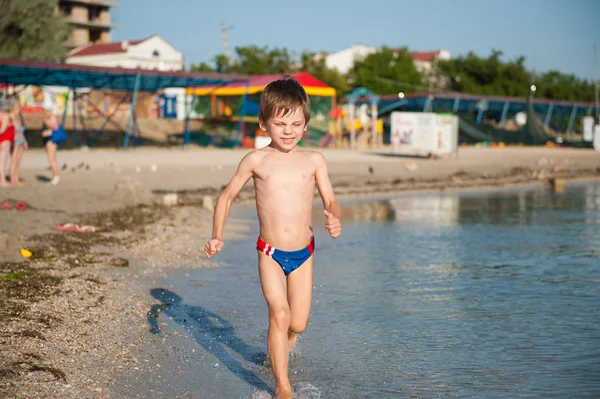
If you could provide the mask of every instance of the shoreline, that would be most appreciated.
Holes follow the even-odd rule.
[[[9,299],[0,303],[0,318],[6,321],[0,330],[0,396],[8,398],[109,398],[123,375],[147,372],[138,355],[149,351],[147,311],[156,301],[148,295],[148,284],[155,279],[165,278],[172,270],[220,266],[198,257],[211,231],[212,215],[205,197],[213,201],[246,151],[162,151],[147,149],[139,152],[91,151],[92,155],[79,151],[65,151],[58,160],[66,165],[62,184],[54,188],[35,178],[44,172],[44,153],[26,154],[23,173],[27,186],[0,191],[0,199],[13,203],[13,210],[1,211],[0,244],[0,294]],[[537,148],[509,151],[469,151],[458,159],[424,160],[379,158],[374,154],[326,152],[336,196],[342,203],[405,195],[501,191],[549,187],[549,179],[560,178],[568,185],[600,182],[600,154],[591,152],[570,150],[550,150]],[[228,219],[226,239],[245,236],[249,231],[248,220]],[[95,233],[57,232],[52,227],[68,222],[95,226]],[[254,195],[251,183],[242,192],[237,203],[249,205]],[[163,194],[178,193],[178,205],[170,208],[162,204]],[[30,250],[34,255],[27,260],[18,253],[21,247]],[[28,208],[21,212],[14,209],[15,201],[23,201]]]

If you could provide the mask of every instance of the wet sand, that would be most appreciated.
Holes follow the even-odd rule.
[[[133,151],[101,150],[59,152],[62,182],[56,187],[45,182],[50,177],[44,153],[38,149],[25,153],[22,175],[25,187],[0,189],[0,202],[8,201],[12,210],[0,210],[0,295],[6,299],[0,303],[0,398],[94,398],[115,397],[119,384],[126,383],[122,376],[139,374],[140,397],[144,397],[143,379],[176,372],[141,361],[140,353],[151,354],[147,311],[158,301],[147,293],[152,281],[165,277],[174,268],[212,267],[220,265],[197,257],[210,233],[212,213],[201,206],[207,196],[214,199],[247,151],[241,150],[140,148]],[[549,179],[556,177],[570,181],[595,180],[599,178],[600,154],[591,150],[532,148],[481,149],[461,148],[457,157],[434,160],[399,157],[368,152],[324,151],[338,198],[420,191],[460,190],[521,185],[548,185]],[[92,233],[58,232],[53,227],[66,223],[94,226],[98,231]],[[228,238],[248,234],[247,220],[231,220],[227,227]],[[163,194],[177,192],[180,205],[173,207],[162,206]],[[253,192],[250,184],[241,194],[241,201],[251,200]],[[22,247],[34,254],[27,260],[20,253]],[[15,210],[18,203],[25,203],[25,211]]]

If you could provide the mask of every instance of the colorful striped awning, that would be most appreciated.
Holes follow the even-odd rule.
[[[335,96],[336,92],[335,88],[329,86],[306,72],[297,72],[297,73],[262,75],[258,75],[250,76],[249,82],[232,82],[218,86],[199,86],[188,89],[188,94],[194,94],[198,96],[216,95],[217,96],[238,96],[246,94],[250,95],[262,92],[267,84],[286,75],[291,76],[299,82],[304,88],[308,95],[317,96]]]

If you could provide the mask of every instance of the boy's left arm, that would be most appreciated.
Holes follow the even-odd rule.
[[[329,230],[331,238],[336,238],[340,236],[342,231],[341,220],[341,208],[335,199],[333,188],[328,173],[328,169],[326,161],[323,155],[319,153],[317,156],[316,165],[316,171],[315,175],[317,187],[323,203],[326,220],[325,228]]]

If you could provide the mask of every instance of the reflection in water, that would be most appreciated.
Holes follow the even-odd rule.
[[[548,212],[565,208],[590,211],[588,222],[598,223],[597,212],[600,208],[600,184],[569,189],[563,193],[553,193],[545,189],[527,191],[484,193],[477,195],[465,195],[457,193],[414,196],[404,196],[384,200],[352,203],[343,206],[344,222],[383,222],[392,221],[404,223],[432,223],[440,227],[444,226],[448,227],[461,224],[531,225],[540,223],[544,224],[551,223],[556,215],[548,219]]]
[[[343,238],[330,247],[326,241],[320,249],[317,279],[324,289],[317,289],[310,338],[314,341],[304,352],[318,386],[327,387],[327,398],[398,397],[450,397],[473,398],[538,397],[600,397],[600,289],[600,185],[570,187],[560,195],[544,189],[471,195],[408,196],[374,203],[344,205],[345,226]]]
[[[363,222],[380,222],[387,221],[410,222],[432,222],[442,225],[452,225],[456,223],[458,214],[457,209],[459,197],[455,195],[444,196],[442,195],[433,195],[431,196],[406,196],[378,201],[354,203],[343,207],[343,215],[345,221]]]

